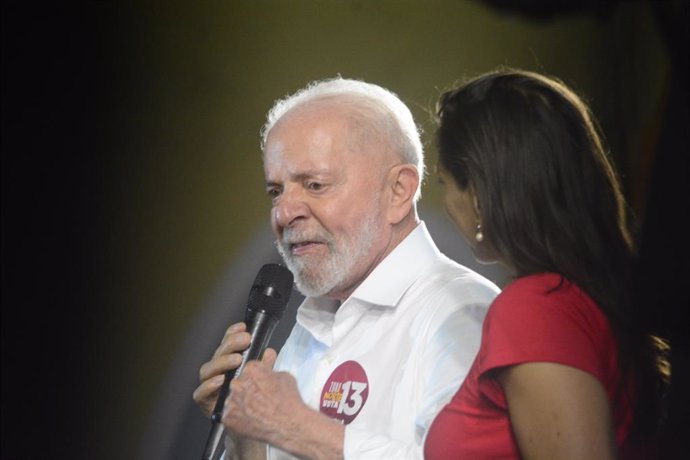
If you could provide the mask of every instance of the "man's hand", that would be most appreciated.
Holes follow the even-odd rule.
[[[242,361],[242,353],[250,344],[251,336],[246,330],[246,324],[241,322],[233,324],[227,329],[220,345],[216,350],[210,360],[201,366],[199,374],[200,384],[193,393],[193,399],[209,418],[216,404],[220,388],[224,380],[224,374],[239,367]]]
[[[241,375],[231,382],[231,392],[226,404],[222,419],[226,428],[235,435],[268,443],[303,458],[322,459],[341,458],[344,438],[344,426],[321,413],[310,408],[302,401],[294,377],[287,372],[274,372],[272,368],[276,358],[275,350],[267,349],[261,362],[253,361],[246,364]]]
[[[295,380],[290,374],[283,372],[273,372],[272,368],[276,357],[274,350],[267,350],[261,362],[256,361],[247,363],[244,368],[242,375],[232,381],[230,396],[227,401],[223,417],[223,422],[227,429],[237,435],[244,436],[260,440],[267,441],[292,423],[290,414],[297,412],[304,406],[299,394]]]

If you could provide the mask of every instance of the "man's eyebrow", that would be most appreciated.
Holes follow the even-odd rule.
[[[313,169],[301,172],[295,174],[290,176],[288,180],[300,182],[301,181],[319,176],[325,176],[332,175],[332,171],[329,169],[320,168],[322,169]],[[282,185],[278,182],[273,180],[266,180],[266,186],[277,186]]]
[[[292,180],[301,181],[307,179],[314,178],[312,177],[322,176],[330,174],[330,170],[322,169],[314,169],[302,172],[301,172],[292,176]]]

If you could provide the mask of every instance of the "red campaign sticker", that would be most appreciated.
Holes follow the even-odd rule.
[[[320,405],[320,411],[325,414],[334,419],[339,420],[346,425],[352,422],[362,409],[368,397],[369,387],[368,379],[364,370],[360,364],[354,361],[346,361],[338,366],[332,373],[324,385],[321,396]]]

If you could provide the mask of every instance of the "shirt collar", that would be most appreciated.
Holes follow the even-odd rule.
[[[383,260],[357,288],[351,296],[367,303],[392,307],[396,306],[403,295],[419,276],[428,263],[436,259],[441,253],[434,243],[424,223],[420,222],[414,230]]]
[[[387,307],[395,307],[409,287],[417,280],[427,265],[441,255],[429,233],[423,221],[382,261],[378,265],[343,304],[347,304],[353,298],[365,303]],[[307,297],[297,311],[297,322],[307,329],[319,341],[330,346],[332,339],[332,327],[334,323],[335,316],[341,305],[338,301],[325,297]]]

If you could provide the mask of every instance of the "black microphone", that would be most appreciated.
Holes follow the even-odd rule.
[[[212,425],[206,444],[202,460],[218,460],[224,449],[223,444],[224,428],[221,422],[224,404],[229,392],[229,385],[232,378],[239,376],[248,361],[260,359],[278,322],[283,315],[291,293],[293,284],[293,275],[286,267],[276,264],[264,264],[258,273],[251,288],[245,318],[247,326],[247,331],[251,336],[250,346],[243,352],[241,365],[236,369],[225,373],[225,378],[220,390],[211,418]]]

